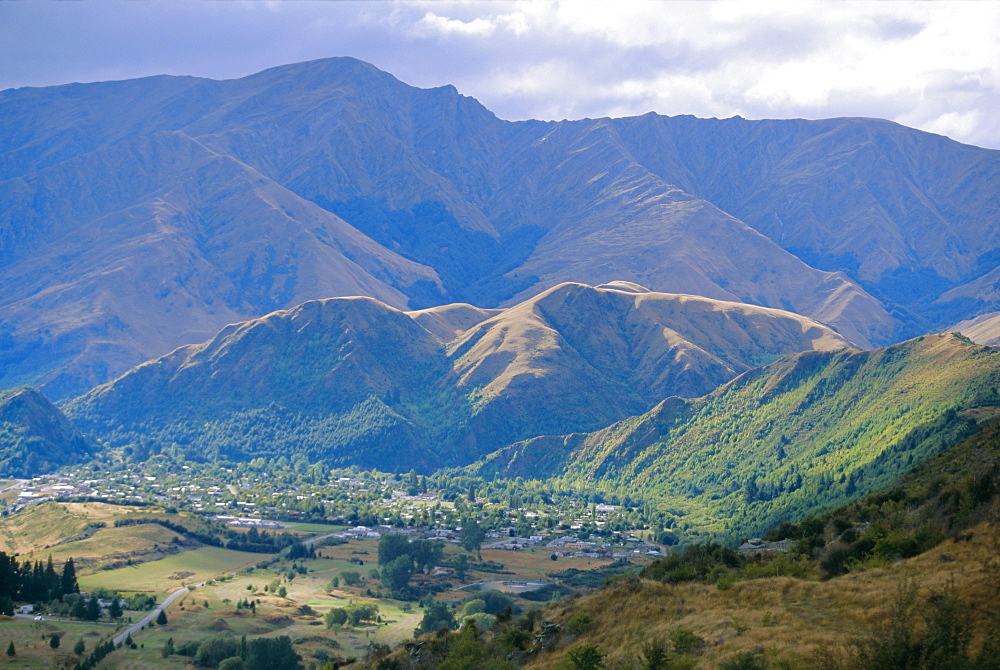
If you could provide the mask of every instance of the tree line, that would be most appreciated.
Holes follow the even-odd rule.
[[[164,519],[152,517],[120,518],[113,523],[115,527],[149,524],[156,524],[210,546],[254,553],[276,553],[299,542],[295,535],[288,533],[270,534],[265,530],[259,531],[252,526],[244,535],[231,529],[220,530],[218,534],[193,530],[183,525]]]
[[[30,561],[19,562],[16,556],[10,556],[0,550],[0,614],[14,615],[14,602],[42,602],[61,601],[65,595],[79,593],[75,567],[72,558],[67,559],[60,572],[56,570],[51,555],[46,564],[39,560],[34,563]]]

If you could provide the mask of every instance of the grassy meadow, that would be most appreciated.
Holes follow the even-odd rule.
[[[84,622],[68,622],[47,620],[39,622],[28,619],[0,616],[0,662],[9,667],[48,668],[71,667],[78,658],[73,652],[74,646],[83,639],[87,653],[116,630],[116,626],[111,624]],[[53,634],[59,636],[59,648],[53,649],[50,645],[50,639]],[[12,657],[5,653],[10,642],[14,643],[16,655]]]
[[[80,576],[79,581],[82,589],[102,587],[113,590],[136,592],[168,593],[180,587],[201,582],[225,573],[235,571],[264,559],[266,555],[243,552],[208,546],[204,546],[155,560],[114,569],[95,572]],[[129,530],[142,527],[138,526],[120,530]]]

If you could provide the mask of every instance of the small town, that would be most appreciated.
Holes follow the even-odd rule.
[[[126,466],[97,474],[89,468],[68,468],[64,472],[16,480],[0,492],[0,509],[5,516],[16,514],[28,506],[52,500],[101,502],[133,507],[154,507],[172,511],[188,511],[236,529],[280,531],[297,522],[328,524],[338,530],[330,536],[342,540],[378,540],[386,533],[459,545],[463,519],[476,518],[483,527],[482,550],[522,551],[534,547],[548,548],[555,559],[572,556],[620,561],[642,556],[660,556],[669,549],[638,521],[642,510],[584,500],[585,496],[543,494],[529,507],[520,504],[531,496],[515,491],[502,498],[486,484],[457,478],[446,486],[453,490],[458,484],[466,493],[459,495],[432,488],[435,483],[421,476],[363,472],[353,476],[331,476],[324,482],[314,470],[304,479],[285,472],[283,477],[213,466],[207,469],[194,464],[175,465],[153,460],[136,467]],[[275,486],[286,477],[296,480],[285,487]]]

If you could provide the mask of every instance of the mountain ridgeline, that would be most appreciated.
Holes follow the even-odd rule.
[[[225,326],[316,299],[360,294],[411,311],[459,301],[481,308],[510,307],[568,280],[596,285],[623,279],[666,293],[699,295],[793,311],[829,325],[860,347],[887,344],[998,309],[1000,154],[882,121],[867,119],[760,121],[657,116],[553,122],[506,122],[450,86],[418,90],[357,59],[333,58],[280,67],[231,81],[162,76],[125,81],[7,90],[0,97],[0,386],[35,383],[54,399],[67,399],[175,347],[205,340]]]
[[[716,536],[745,535],[765,530],[783,520],[798,518],[886,487],[921,462],[955,444],[976,429],[978,422],[1000,413],[1000,350],[975,344],[959,334],[927,335],[879,350],[804,351],[746,373],[700,399],[667,398],[650,411],[595,432],[541,437],[508,446],[464,470],[485,477],[533,477],[542,472],[563,482],[604,486],[608,491],[626,490],[645,495],[676,515],[677,529]]]
[[[851,345],[838,334],[813,320],[779,310],[685,295],[655,293],[635,284],[619,283],[596,287],[566,282],[513,307],[495,311],[455,305],[406,313],[370,298],[338,298],[316,301],[226,328],[207,343],[182,347],[70,402],[64,408],[78,425],[114,445],[150,450],[174,443],[193,459],[273,457],[301,452],[313,462],[429,472],[438,467],[463,465],[515,441],[545,434],[594,430],[647,410],[668,395],[701,396],[752,367],[801,350],[835,351]]]

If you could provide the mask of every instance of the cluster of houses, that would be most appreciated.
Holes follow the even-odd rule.
[[[274,521],[257,518],[245,517],[236,517],[228,515],[215,515],[212,519],[225,523],[230,526],[239,527],[265,529],[279,529],[283,527],[281,523]]]
[[[29,480],[25,479],[19,480],[6,490],[17,490],[17,494],[6,511],[13,514],[28,505],[60,498],[82,496],[116,502],[166,502],[182,499],[195,511],[205,510],[204,498],[221,497],[226,493],[218,486],[204,488],[196,485],[165,487],[155,476],[136,473],[122,473],[120,481],[104,478],[82,478],[73,473],[41,475]]]
[[[487,543],[482,546],[483,549],[495,549],[517,551],[544,543],[545,537],[538,535],[533,535],[527,538],[519,537],[504,537]],[[497,536],[500,534],[494,533],[490,533],[489,535]]]
[[[493,549],[497,550],[518,551],[541,545],[553,549],[556,556],[565,557],[573,555],[590,558],[619,560],[642,555],[658,556],[662,554],[662,548],[631,536],[622,538],[620,542],[613,545],[580,540],[576,535],[561,535],[556,537],[541,535],[534,535],[527,537],[510,537],[510,529],[491,530],[487,534],[487,542],[480,547],[485,550]],[[421,539],[438,540],[454,544],[459,544],[459,529],[424,529],[412,527],[398,528],[386,525],[381,525],[376,527],[356,526],[332,535],[332,537],[348,540],[378,540],[385,534],[397,534]]]
[[[83,495],[91,495],[94,491],[92,481],[77,482],[66,476],[49,474],[37,477],[31,480],[19,480],[12,488],[17,488],[17,494],[6,513],[14,513],[31,504],[70,496]]]
[[[37,477],[31,480],[22,480],[6,490],[18,489],[16,499],[7,509],[7,513],[17,512],[26,505],[68,496],[86,496],[110,501],[135,501],[167,503],[183,500],[186,508],[211,515],[215,519],[235,527],[277,530],[283,527],[281,523],[263,518],[276,510],[258,506],[253,499],[232,500],[240,487],[196,480],[181,485],[169,477],[162,477],[129,468],[116,474],[114,478],[85,479],[72,473]],[[496,528],[488,531],[482,549],[520,551],[544,544],[558,556],[574,555],[602,559],[623,559],[641,555],[659,555],[663,549],[631,536],[623,535],[608,544],[578,539],[577,535],[539,534],[526,537],[515,536],[514,528]],[[355,526],[333,536],[346,540],[377,540],[388,533],[459,544],[459,529],[439,528],[392,527],[387,526]],[[440,499],[433,492],[410,495],[403,491],[393,490],[389,502],[397,506],[403,505],[406,510],[416,510]],[[352,477],[340,477],[336,483],[341,487],[364,491],[372,484]],[[613,513],[616,508],[612,505],[598,504],[592,508],[593,515]],[[527,518],[538,518],[538,514],[531,511],[520,511]],[[281,510],[281,514],[293,517],[293,510]],[[312,497],[299,494],[296,499]],[[573,525],[570,530],[579,529],[581,525]]]
[[[647,543],[640,539],[633,536],[625,536],[619,544],[600,544],[593,542],[581,540],[576,535],[564,535],[551,540],[544,546],[554,549],[554,554],[559,557],[574,555],[583,557],[622,560],[640,555],[660,556],[663,550],[658,545]]]

